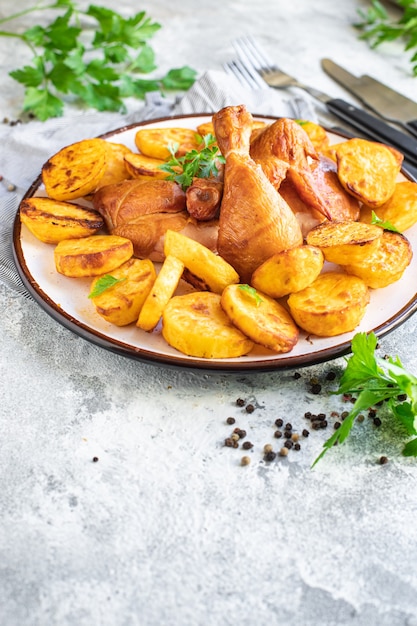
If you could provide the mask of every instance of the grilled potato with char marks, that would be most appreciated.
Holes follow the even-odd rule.
[[[364,281],[360,278],[337,272],[329,272],[320,275],[310,286],[299,292],[291,294],[288,299],[288,304],[291,314],[297,325],[308,333],[325,337],[329,337],[345,333],[354,330],[360,322],[365,313],[370,298],[368,289]]]
[[[359,222],[348,222],[325,222],[313,228],[307,235],[306,240],[309,245],[315,246],[321,249],[326,260],[333,263],[344,265],[348,263],[359,263],[380,246],[383,229],[378,226]]]
[[[403,232],[412,227],[417,221],[417,183],[409,181],[402,181],[397,183],[393,194],[387,202],[376,209],[375,212],[378,218],[392,224],[401,232]],[[360,218],[362,222],[371,223],[373,210],[369,207],[363,206],[361,210]]]
[[[253,342],[239,330],[234,325],[221,306],[221,295],[210,292],[194,292],[189,294],[176,296],[171,299],[163,311],[163,318],[162,333],[167,343],[179,351],[189,356],[212,359],[233,358],[245,355],[253,348]]]
[[[54,255],[55,265],[58,272],[66,276],[73,277],[90,277],[106,274],[112,271],[130,259],[133,255],[133,246],[130,240],[114,235],[94,235],[89,237],[78,239],[65,240],[58,243],[54,251]]]

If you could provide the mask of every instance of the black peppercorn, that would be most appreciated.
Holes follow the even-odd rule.
[[[236,401],[236,405],[240,407],[244,406],[245,405],[245,401],[241,398],[238,398]]]
[[[96,456],[94,456],[92,460],[94,461],[92,462],[98,462],[99,460],[100,459]]]
[[[247,441],[242,444],[242,448],[246,450],[253,448],[253,444],[249,441]]]
[[[255,409],[255,406],[252,404],[248,404],[246,407],[246,412],[249,413],[253,413]]]
[[[276,430],[274,433],[274,437],[277,438],[281,438],[282,436],[282,432],[280,430]]]
[[[236,420],[235,419],[234,417],[229,417],[226,419],[226,423],[230,425],[234,424]]]
[[[275,424],[277,427],[281,427],[283,424],[283,420],[280,418],[279,418],[275,420]]]

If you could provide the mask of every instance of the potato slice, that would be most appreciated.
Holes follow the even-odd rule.
[[[300,328],[311,334],[330,337],[354,330],[360,322],[365,313],[366,307],[369,302],[369,291],[363,280],[357,277],[337,272],[322,273],[308,288],[290,295],[288,299],[288,305],[293,318]]]
[[[402,181],[397,183],[393,194],[387,202],[376,209],[375,212],[378,218],[392,224],[401,232],[403,232],[412,227],[417,221],[417,183],[409,181]],[[371,223],[373,210],[369,207],[363,206],[361,210],[360,220],[367,223]]]
[[[379,226],[357,222],[345,221],[347,222],[325,222],[313,228],[307,235],[306,240],[309,245],[315,246],[321,249],[327,261],[338,264],[359,263],[375,250],[379,247],[383,231]]]
[[[296,120],[299,125],[303,128],[308,135],[310,139],[317,151],[322,152],[327,150],[329,146],[329,138],[325,129],[320,125],[311,121],[307,120]]]
[[[55,265],[58,272],[66,276],[73,277],[80,277],[97,276],[108,273],[120,266],[133,256],[133,246],[131,240],[114,235],[109,236],[103,235],[96,235],[84,238],[67,240],[59,242],[54,251],[54,255]]]
[[[375,288],[382,288],[399,280],[410,263],[412,258],[412,250],[411,245],[407,238],[401,234],[388,231],[384,231],[380,245],[377,249],[358,264],[347,264],[344,269],[350,274],[360,277],[366,283],[368,287]]]
[[[204,282],[211,291],[220,294],[227,285],[239,282],[239,276],[232,266],[219,256],[198,242],[189,238],[182,234],[172,230],[168,230],[165,235],[164,252],[166,256],[171,255],[176,257],[182,261],[187,269],[195,276]]]
[[[168,148],[169,145],[178,144],[178,148],[176,152],[176,156],[182,156],[194,149],[198,149],[199,145],[198,138],[202,139],[195,130],[184,128],[172,127],[170,128],[151,128],[153,129],[143,128],[138,130],[135,136],[135,143],[139,151],[145,155],[151,157],[164,160],[169,158],[171,154]]]
[[[106,142],[107,156],[105,169],[96,189],[98,189],[104,186],[118,183],[131,178],[131,176],[126,166],[125,158],[132,154],[132,151],[123,144],[110,142]]]
[[[150,292],[141,310],[137,322],[137,326],[146,331],[151,331],[156,327],[161,317],[165,307],[173,295],[181,278],[184,268],[184,264],[174,256],[169,255],[165,259],[163,264]]]
[[[46,243],[56,244],[63,240],[86,237],[94,234],[104,226],[104,221],[98,212],[81,207],[77,205],[42,197],[31,197],[22,201],[20,205],[20,219],[39,240]]]
[[[221,305],[234,324],[239,329],[254,342],[278,353],[286,353],[292,350],[298,340],[299,333],[298,329],[287,310],[280,304],[265,294],[257,291],[247,285],[230,285],[224,289],[221,298]]]
[[[125,326],[136,321],[143,305],[155,281],[156,273],[153,263],[149,260],[141,260],[132,258],[111,272],[111,276],[119,281],[98,295],[90,298],[98,314],[107,321],[118,326]],[[94,279],[91,286],[92,293],[103,276]]]
[[[234,358],[247,354],[253,347],[253,342],[236,328],[220,305],[221,296],[210,292],[194,292],[192,293],[173,297],[164,309],[162,318],[163,322],[162,333],[167,343],[179,351],[189,356],[212,359]]]
[[[321,272],[324,262],[324,257],[322,251],[317,247],[308,245],[304,245],[295,248],[283,251],[274,255],[255,270],[251,280],[251,285],[260,291],[274,298],[279,298],[303,289],[313,282]]]
[[[106,140],[94,138],[80,141],[63,148],[49,159],[42,168],[42,178],[47,195],[51,198],[62,201],[76,199],[92,193],[96,188],[105,171],[108,153]]]
[[[346,191],[371,208],[378,207],[387,202],[394,192],[397,179],[403,159],[403,155],[395,149],[383,144],[358,138],[354,138],[340,144],[336,152],[338,177]]]
[[[125,165],[128,172],[133,178],[144,179],[150,178],[153,179],[163,179],[167,178],[168,174],[160,169],[160,166],[164,164],[164,160],[137,153],[130,152],[129,154],[125,155]]]

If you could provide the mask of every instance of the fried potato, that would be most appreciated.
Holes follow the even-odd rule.
[[[106,140],[93,138],[80,141],[63,148],[49,159],[42,167],[42,178],[47,195],[51,198],[62,201],[76,199],[92,193],[97,187],[105,171],[108,155],[108,148]]]
[[[232,266],[219,256],[198,242],[189,238],[182,234],[172,230],[168,230],[165,235],[164,250],[165,256],[171,255],[176,257],[182,261],[187,269],[196,277],[204,282],[210,291],[220,294],[227,285],[239,282],[239,276]]]
[[[394,192],[397,178],[400,171],[403,159],[403,155],[395,149],[380,143],[357,138],[353,138],[338,145],[336,152],[337,168],[339,180],[346,191],[371,208],[378,207],[387,202]]]
[[[221,305],[234,324],[239,329],[254,342],[278,353],[288,353],[298,341],[299,331],[287,310],[280,304],[265,294],[257,291],[246,285],[230,285],[224,289],[221,298]]]
[[[135,143],[139,151],[145,155],[151,157],[164,160],[169,158],[171,154],[168,148],[169,145],[178,144],[178,148],[176,152],[176,156],[182,156],[194,149],[198,149],[201,138],[195,130],[184,128],[173,127],[171,128],[153,128],[151,129],[145,128],[138,130],[135,136]]]
[[[307,120],[296,120],[299,125],[303,128],[308,135],[310,139],[317,151],[322,152],[328,149],[329,145],[329,138],[327,133],[325,129],[320,125],[311,121]]]
[[[162,333],[167,343],[179,351],[189,356],[212,359],[233,358],[247,354],[253,347],[253,342],[236,328],[220,305],[221,295],[210,292],[194,292],[186,295],[174,296],[165,307],[162,318]]]
[[[175,257],[168,255],[165,259],[158,275],[146,300],[141,310],[137,322],[137,326],[146,331],[152,331],[157,325],[165,307],[173,295],[181,278],[184,268],[184,264]]]
[[[380,246],[372,253],[357,264],[348,264],[343,268],[350,274],[360,277],[368,287],[375,288],[382,288],[391,284],[399,280],[410,263],[412,258],[412,250],[411,245],[407,238],[401,234],[388,231],[384,231],[381,240]]]
[[[309,245],[315,246],[321,249],[326,260],[333,263],[345,265],[347,263],[359,263],[375,250],[379,246],[383,231],[379,226],[357,222],[346,221],[348,222],[325,222],[313,228],[307,235],[306,240]]]
[[[364,314],[370,298],[368,288],[362,279],[354,276],[336,272],[323,273],[307,288],[299,292],[289,295],[288,304],[292,317],[299,327],[311,334],[330,337],[354,330],[360,322]]]
[[[134,178],[143,179],[163,179],[167,178],[168,174],[160,169],[160,166],[164,164],[164,160],[151,157],[142,154],[130,152],[129,154],[125,155],[125,165],[128,172]]]
[[[417,221],[417,183],[409,181],[402,181],[397,183],[393,194],[387,202],[379,207],[375,212],[378,218],[392,224],[401,232],[403,232],[412,227]],[[360,220],[367,223],[371,223],[373,210],[369,207],[363,206],[361,210]]]
[[[280,298],[294,292],[302,290],[314,281],[320,273],[323,267],[324,261],[324,256],[320,248],[308,245],[303,245],[298,247],[280,252],[274,255],[255,270],[252,276],[251,285],[255,288],[273,298]]]
[[[125,326],[136,321],[155,280],[156,272],[153,263],[149,260],[141,260],[132,258],[111,272],[111,276],[119,281],[98,295],[90,298],[98,314],[107,321],[118,326]],[[94,279],[91,286],[92,293],[103,276]]]
[[[126,166],[125,158],[131,154],[133,154],[132,151],[123,144],[110,142],[106,142],[107,154],[106,165],[102,176],[95,190],[110,184],[115,184],[131,178],[131,176]]]
[[[42,197],[31,197],[22,201],[20,205],[20,218],[22,223],[26,225],[36,238],[45,243],[56,244],[63,240],[86,237],[94,234],[104,226],[104,221],[98,212],[69,203]]]
[[[80,277],[97,276],[109,273],[130,259],[133,255],[133,246],[130,240],[114,235],[95,235],[90,237],[60,241],[54,251],[54,255],[55,265],[58,272],[66,276],[73,277]]]

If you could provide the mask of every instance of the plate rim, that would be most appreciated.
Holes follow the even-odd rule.
[[[12,251],[15,264],[20,277],[26,288],[37,304],[58,323],[83,339],[101,348],[127,358],[159,366],[197,370],[220,373],[232,373],[246,372],[257,373],[279,371],[310,366],[333,360],[351,353],[351,339],[307,354],[291,356],[291,352],[281,358],[251,361],[246,360],[230,362],[226,359],[206,359],[184,355],[180,353],[173,355],[163,354],[131,345],[108,336],[76,319],[51,299],[33,277],[26,263],[21,240],[20,204],[25,199],[33,196],[42,183],[41,172],[27,190],[18,206],[13,225]],[[417,309],[417,292],[399,311],[370,331],[380,338],[388,334],[404,323]],[[213,112],[203,112],[161,117],[128,124],[98,135],[99,138],[107,139],[142,126],[153,125],[163,122],[202,117],[211,117]],[[338,130],[334,131],[324,126],[326,131],[347,139],[349,137]],[[273,120],[277,117],[252,113],[254,118]],[[407,172],[402,170],[402,174],[409,180]]]

